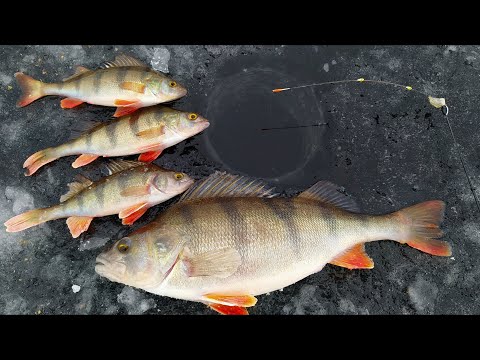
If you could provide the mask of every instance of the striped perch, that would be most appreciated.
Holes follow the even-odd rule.
[[[338,191],[337,186],[322,180],[296,197],[290,198],[275,197],[272,189],[259,181],[231,175],[217,173],[197,183],[186,192],[180,201],[163,212],[156,220],[117,242],[114,246],[97,257],[96,272],[111,280],[140,288],[155,294],[204,303],[222,314],[247,314],[246,308],[256,304],[256,296],[284,288],[322,269],[327,263],[351,269],[371,269],[375,265],[365,251],[364,243],[389,239],[433,255],[449,256],[451,252],[450,244],[434,239],[443,236],[438,224],[442,221],[445,204],[441,201],[429,201],[386,215],[367,215],[358,213],[358,209],[351,199]]]
[[[61,108],[73,108],[85,102],[92,104],[117,107],[114,117],[119,117],[130,113],[139,108],[175,100],[186,95],[187,91],[184,87],[174,80],[162,73],[156,72],[140,61],[132,57],[123,54],[117,56],[114,61],[105,63],[101,69],[91,70],[81,66],[77,66],[75,74],[61,82],[48,84],[34,79],[20,72],[14,74],[23,91],[23,95],[17,103],[19,107],[25,106],[38,99],[47,95],[55,95],[67,97],[61,101]]]
[[[100,156],[108,157],[123,156],[142,153],[138,159],[139,161],[150,162],[156,159],[164,149],[174,145],[202,131],[209,126],[208,120],[194,113],[184,112],[159,105],[152,107],[141,109],[132,114],[124,116],[106,123],[95,123],[92,128],[77,138],[59,146],[42,150],[30,156],[25,162],[23,166],[26,170],[25,175],[29,176],[33,174],[41,167],[61,157],[73,155],[80,155],[71,166],[77,168],[89,164]]]
[[[78,176],[75,182],[68,184],[70,191],[59,199],[61,204],[46,208],[32,210],[16,216],[5,222],[6,232],[17,232],[40,224],[48,221],[67,217],[67,224],[72,236],[76,238],[89,228],[92,218],[118,214],[124,225],[131,225],[137,220],[151,207],[167,200],[183,192],[193,184],[193,180],[187,175],[183,173],[163,169],[155,165],[129,161],[113,160],[107,165],[110,175],[95,183],[83,176]]]

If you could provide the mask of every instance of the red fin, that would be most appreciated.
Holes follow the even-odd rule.
[[[136,111],[139,107],[135,106],[126,106],[124,107],[118,107],[116,111],[113,116],[115,117],[119,117],[127,115],[132,113]]]
[[[44,84],[40,81],[36,80],[31,77],[20,72],[16,72],[15,75],[17,81],[21,88],[23,93],[21,97],[17,103],[17,107],[21,107],[25,106],[38,99],[44,96],[43,87]]]
[[[114,105],[119,106],[130,106],[134,104],[138,103],[138,100],[129,100],[115,99],[114,104]]]
[[[132,196],[144,196],[149,194],[150,192],[150,186],[148,185],[144,185],[142,186],[133,186],[126,188],[125,189],[121,191],[120,195],[127,197]]]
[[[122,224],[125,225],[131,225],[143,215],[148,209],[148,207],[144,207],[137,211],[122,219]]]
[[[121,219],[122,219],[126,218],[132,214],[147,206],[148,204],[145,202],[137,204],[136,204],[132,206],[121,211],[120,210],[119,217]]]
[[[83,154],[77,158],[72,164],[72,167],[75,168],[81,167],[90,163],[97,159],[99,156],[100,155],[87,154]]]
[[[165,125],[161,125],[161,126],[156,127],[136,133],[136,136],[143,139],[149,139],[158,137],[164,134],[165,134]]]
[[[81,233],[85,232],[89,227],[91,222],[93,219],[93,217],[86,217],[75,216],[67,218],[66,222],[69,229],[73,238],[75,238],[79,237]]]
[[[57,159],[58,157],[52,154],[54,153],[53,149],[46,149],[37,152],[30,156],[23,164],[23,168],[26,168],[25,176],[30,176],[36,172],[39,168]]]
[[[371,269],[374,267],[374,263],[372,259],[366,254],[364,244],[356,245],[332,260],[328,263],[338,266],[343,267],[350,269]]]
[[[257,300],[254,296],[250,295],[225,295],[219,294],[212,293],[202,296],[206,301],[229,306],[250,307],[256,304]]]
[[[409,226],[406,234],[406,238],[397,240],[402,243],[406,243],[410,246],[419,250],[433,255],[442,256],[451,256],[451,247],[449,243],[434,239],[442,236],[443,234],[439,227],[444,215],[445,203],[441,201],[435,200],[425,202],[400,210],[396,214],[401,223],[401,227]]]
[[[145,88],[146,88],[145,84],[137,82],[124,82],[120,84],[120,87],[123,89],[132,91],[143,94],[145,92]]]
[[[214,310],[224,315],[248,315],[248,310],[243,307],[234,306],[230,306],[219,304],[215,304],[211,303],[213,304],[208,304],[209,307]]]
[[[61,107],[65,109],[68,109],[73,108],[85,102],[83,101],[78,99],[70,98],[66,98],[61,100]]]
[[[21,231],[26,229],[40,224],[48,220],[41,219],[45,213],[45,209],[38,209],[36,210],[31,210],[24,213],[16,216],[10,219],[4,223],[7,232],[16,232]]]
[[[150,151],[148,152],[142,153],[138,158],[139,161],[146,162],[151,162],[158,158],[162,152],[163,151]]]

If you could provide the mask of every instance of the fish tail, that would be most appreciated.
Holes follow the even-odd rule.
[[[46,95],[44,91],[45,84],[43,82],[36,80],[31,77],[20,72],[16,72],[15,75],[16,79],[22,90],[22,95],[17,103],[17,107],[23,107],[40,98]]]
[[[57,148],[48,148],[37,152],[32,155],[24,162],[23,166],[26,170],[25,172],[25,176],[30,176],[36,172],[39,168],[61,157],[58,153]]]
[[[393,215],[401,222],[399,236],[396,240],[402,243],[405,243],[412,247],[429,254],[439,256],[451,256],[451,245],[445,241],[435,240],[443,235],[443,233],[439,226],[442,221],[444,216],[445,205],[444,201],[434,200],[421,203],[398,211]]]
[[[34,209],[36,210],[31,210],[19,215],[15,216],[4,223],[7,232],[18,232],[40,224],[50,220],[51,219],[47,216],[48,212],[48,209]]]

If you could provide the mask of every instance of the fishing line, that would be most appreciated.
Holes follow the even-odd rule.
[[[480,213],[480,204],[474,187],[472,183],[466,167],[460,147],[457,141],[455,136],[450,122],[448,116],[449,111],[447,106],[446,104],[443,108],[442,106],[442,111],[445,116],[446,121],[450,130],[454,143],[455,150],[457,151],[459,157],[465,174],[471,191],[474,197],[475,202],[478,210]]]
[[[455,136],[450,122],[448,117],[449,109],[444,98],[435,98],[420,90],[413,89],[412,86],[399,84],[387,81],[373,80],[359,78],[354,80],[350,79],[310,84],[292,87],[272,89],[272,93],[277,93],[297,89],[318,86],[336,84],[356,82],[381,84],[404,88],[404,89],[421,94],[427,97],[431,105],[441,110],[447,122],[454,144],[454,148],[457,152],[470,188],[474,198],[478,210],[480,213],[480,202],[477,196],[476,192],[469,175],[460,148]],[[326,124],[315,124],[313,125],[307,125],[278,128],[271,128],[261,129],[261,130],[284,129],[325,125]]]

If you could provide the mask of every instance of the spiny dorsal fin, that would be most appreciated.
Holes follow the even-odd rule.
[[[93,71],[85,67],[81,66],[77,66],[74,74],[62,80],[65,81],[63,82],[74,79],[75,78],[88,72]]]
[[[338,186],[328,181],[319,181],[308,189],[301,193],[299,197],[316,200],[338,207],[351,212],[359,212],[359,208],[355,201],[346,195],[342,193],[338,190]]]
[[[83,120],[79,121],[76,121],[70,128],[70,135],[69,140],[72,140],[78,138],[78,137],[94,131],[101,127],[103,127],[109,124],[110,123],[105,122],[101,122],[94,120]]]
[[[121,67],[133,66],[138,67],[148,67],[148,66],[139,60],[130,56],[124,54],[120,54],[116,56],[114,61],[106,62],[103,65],[104,68]]]
[[[139,166],[144,165],[146,164],[142,162],[123,160],[110,160],[106,165],[106,167],[109,173],[109,175],[112,175],[125,170],[128,169]]]
[[[65,194],[60,197],[60,202],[64,202],[69,199],[76,195],[93,184],[93,182],[89,179],[82,175],[76,175],[74,180],[76,181],[67,184],[69,191]]]
[[[270,198],[276,196],[274,192],[274,188],[259,180],[246,177],[219,172],[215,172],[215,173],[202,180],[197,182],[184,193],[180,200],[183,201],[201,198],[224,197],[266,197]]]

